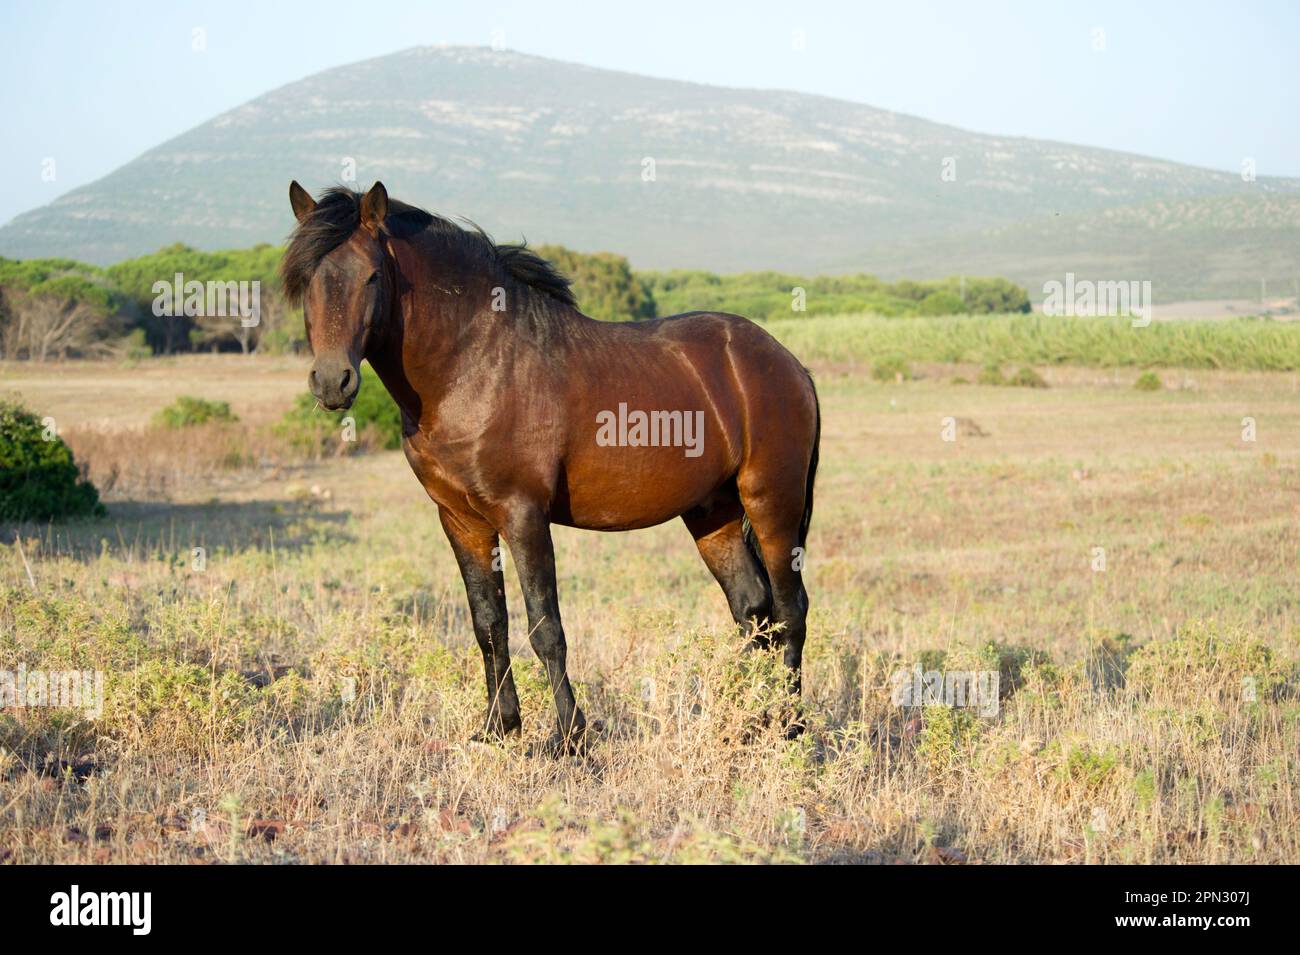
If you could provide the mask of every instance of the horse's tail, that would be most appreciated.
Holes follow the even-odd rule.
[[[821,429],[821,416],[819,399],[811,373],[805,369],[813,396],[816,416],[816,423],[807,476],[803,513],[800,525],[799,541],[801,547],[806,547],[807,536],[813,513],[815,479],[818,466]]]
[[[804,369],[812,392],[816,415],[815,430],[807,473],[803,512],[800,523],[799,534],[799,547],[806,547],[807,536],[813,514],[815,477],[818,466],[821,429],[821,419],[820,404],[815,385],[810,371]],[[746,546],[755,560],[765,585],[770,593],[770,580],[757,538],[747,513],[742,519],[742,536]]]

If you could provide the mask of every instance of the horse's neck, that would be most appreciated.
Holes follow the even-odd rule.
[[[484,377],[483,387],[491,387],[490,376],[508,351],[515,349],[536,352],[540,347],[552,352],[563,346],[563,341],[576,337],[590,320],[572,308],[540,298],[545,293],[524,288],[513,280],[485,273],[469,264],[467,257],[434,245],[392,241],[390,247],[400,279],[388,318],[369,360],[400,407],[417,422],[429,405],[436,407],[450,382]],[[546,322],[538,323],[535,308],[548,309]]]

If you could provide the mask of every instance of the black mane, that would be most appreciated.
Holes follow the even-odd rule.
[[[433,231],[444,237],[464,244],[467,250],[482,259],[487,267],[495,266],[517,281],[566,305],[577,307],[569,279],[558,271],[556,267],[524,244],[497,244],[481,228],[464,229],[447,219],[390,198],[384,227],[392,236],[405,237],[426,231]],[[314,210],[292,233],[281,266],[281,275],[285,294],[292,304],[301,302],[313,275],[323,258],[349,238],[359,226],[362,193],[340,186],[329,189],[318,201]]]

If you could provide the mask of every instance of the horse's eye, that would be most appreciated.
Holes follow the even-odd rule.
[[[367,281],[367,285],[373,285],[378,281],[379,277],[379,273],[376,269],[370,276]]]

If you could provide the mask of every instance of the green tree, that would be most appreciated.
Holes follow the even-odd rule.
[[[129,304],[100,269],[71,260],[53,259],[19,261],[0,259],[0,358],[43,360],[71,357],[94,357],[108,352],[129,329]]]
[[[192,349],[220,350],[237,347],[244,352],[256,351],[263,341],[274,341],[285,349],[292,348],[295,337],[288,329],[301,326],[301,312],[288,307],[280,293],[278,269],[284,249],[264,243],[247,249],[206,252],[181,244],[167,246],[157,252],[121,262],[106,269],[108,277],[136,304],[151,345],[163,354]],[[179,274],[182,282],[219,283],[230,288],[226,303],[234,306],[238,283],[245,283],[250,294],[256,281],[260,307],[257,324],[245,324],[240,314],[185,316],[184,296],[177,302],[174,294],[161,300],[157,282],[173,287]],[[168,314],[157,314],[156,303],[166,307]],[[205,313],[209,303],[204,295]]]
[[[589,316],[609,321],[626,321],[652,317],[656,314],[654,299],[646,283],[633,272],[626,258],[610,253],[584,254],[556,245],[540,246],[536,251],[555,265],[572,280],[574,293],[580,308]]]

